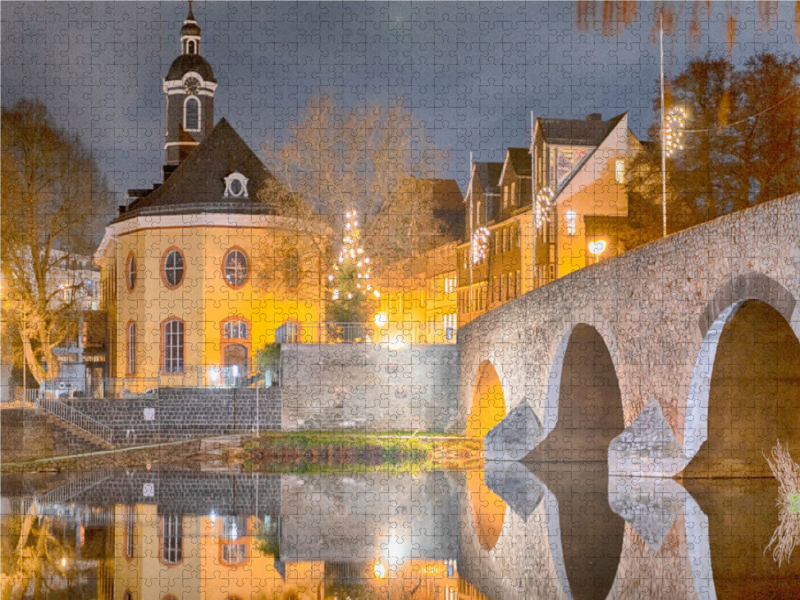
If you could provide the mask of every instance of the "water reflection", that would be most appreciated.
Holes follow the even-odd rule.
[[[786,597],[800,585],[797,561],[779,568],[763,551],[777,522],[776,485],[770,480],[697,480],[686,483],[691,493],[674,480],[609,478],[602,463],[539,464],[488,463],[485,471],[456,472],[287,475],[208,473],[189,471],[125,471],[65,477],[55,485],[32,476],[3,476],[2,598],[90,598],[128,600],[198,599],[396,599],[679,598]]]

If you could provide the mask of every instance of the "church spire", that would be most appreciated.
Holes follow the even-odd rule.
[[[201,31],[194,16],[190,0],[187,15],[180,30],[181,54],[174,60],[164,81],[163,89],[167,102],[167,121],[165,146],[167,166],[175,167],[199,144],[213,127],[213,119],[214,95],[217,85],[211,66],[200,54]]]
[[[189,0],[189,11],[181,29],[181,48],[182,54],[188,54],[195,55],[199,54],[199,48],[201,35],[201,31],[193,14],[192,5],[192,0]]]

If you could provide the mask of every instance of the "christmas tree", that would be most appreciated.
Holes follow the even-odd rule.
[[[379,291],[373,287],[370,280],[372,271],[370,258],[366,255],[360,243],[360,232],[357,212],[353,211],[347,214],[339,256],[333,266],[333,273],[328,278],[333,288],[328,311],[328,320],[337,323],[364,323],[368,321],[373,309],[373,305],[380,297]]]

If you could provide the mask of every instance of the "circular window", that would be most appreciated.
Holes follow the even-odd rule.
[[[224,272],[226,279],[230,286],[235,287],[240,287],[246,282],[248,273],[248,264],[247,259],[243,251],[236,249],[232,249],[226,255],[224,263]]]
[[[163,265],[163,275],[166,285],[171,288],[179,286],[182,281],[184,274],[184,261],[183,256],[178,249],[174,249],[167,252]]]
[[[238,197],[242,195],[243,189],[242,182],[238,179],[233,179],[230,184],[230,188],[232,196]]]
[[[128,257],[126,269],[126,283],[129,291],[132,291],[134,289],[136,281],[136,260],[135,255],[131,252]]]

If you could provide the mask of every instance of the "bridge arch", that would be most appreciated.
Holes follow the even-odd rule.
[[[469,410],[467,416],[466,437],[482,438],[506,416],[506,401],[499,374],[491,361],[487,359],[480,363],[472,386]]]
[[[569,326],[560,336],[554,353],[547,385],[543,430],[545,437],[527,458],[538,461],[606,460],[608,447],[612,439],[624,430],[625,425],[621,390],[617,374],[617,363],[612,355],[612,349],[616,350],[613,333],[606,323],[598,327],[584,322],[579,322]]]
[[[755,449],[756,437],[762,437],[766,452],[777,439],[791,437],[790,431],[781,431],[780,423],[795,422],[800,416],[800,402],[790,402],[791,397],[800,398],[800,385],[791,381],[800,381],[800,341],[796,299],[782,284],[760,273],[749,273],[730,280],[715,293],[700,316],[698,325],[703,338],[693,369],[684,414],[684,452],[688,475],[721,468],[727,473],[747,470],[749,474],[757,474],[750,469],[758,467],[761,448]],[[777,411],[779,406],[785,413],[785,419],[778,419],[776,413],[769,419],[766,414],[769,410]],[[756,436],[755,430],[763,431],[765,427],[775,428],[771,434]],[[714,433],[709,440],[709,428]],[[717,456],[712,464],[711,455]]]

